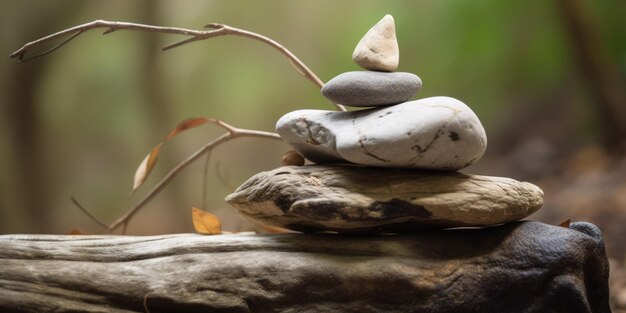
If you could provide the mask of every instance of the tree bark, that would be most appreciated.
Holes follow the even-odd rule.
[[[598,28],[597,23],[589,7],[590,3],[580,0],[557,0],[559,11],[562,15],[565,28],[572,44],[572,51],[577,61],[578,66],[597,104],[595,108],[602,122],[603,130],[603,138],[606,148],[611,151],[625,148],[619,144],[623,144],[626,137],[626,79],[620,70],[619,65],[610,55],[607,50],[606,45]]]
[[[574,223],[568,228],[533,222],[516,222],[492,228],[430,231],[391,236],[343,236],[331,234],[233,235],[204,236],[195,234],[185,234],[142,237],[104,236],[0,235],[0,312],[332,312],[341,311],[358,312],[610,312],[608,304],[608,267],[601,235],[596,227],[587,223]]]
[[[48,232],[54,228],[50,212],[46,208],[55,192],[55,184],[50,183],[53,179],[46,143],[46,130],[42,122],[42,114],[38,108],[38,90],[48,63],[19,64],[11,64],[0,67],[5,73],[6,80],[0,86],[0,93],[3,97],[0,107],[0,123],[7,125],[5,134],[0,135],[0,139],[9,142],[10,150],[7,154],[11,169],[7,171],[11,177],[4,182],[13,185],[13,191],[0,196],[0,211],[10,209],[5,206],[13,201],[15,210],[9,214],[11,222],[0,221],[0,227],[4,229],[20,229],[27,232]],[[42,30],[58,28],[58,25],[74,17],[83,7],[82,2],[69,6],[51,2],[40,5],[39,10],[32,10],[31,5],[17,2],[11,6],[16,16],[25,16],[22,12],[29,11],[29,27],[21,27],[11,28],[15,35],[8,39],[7,46],[20,44],[19,40],[41,36]],[[27,216],[38,216],[38,218],[25,220]],[[48,12],[60,12],[64,14],[51,14]],[[1,27],[11,27],[5,23]]]

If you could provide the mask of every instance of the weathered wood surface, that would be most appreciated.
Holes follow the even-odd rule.
[[[330,166],[318,165],[286,166],[259,173],[250,178],[225,200],[243,215],[263,223],[300,231],[333,231],[346,233],[365,232],[404,232],[408,230],[428,228],[442,228],[497,225],[522,219],[537,211],[543,205],[543,191],[533,184],[502,177],[471,175],[454,172],[420,171],[405,169],[373,168],[339,165]]]
[[[533,222],[517,222],[494,228],[434,231],[392,236],[342,236],[329,234],[239,235],[207,236],[188,234],[143,237],[99,236],[10,235],[0,236],[0,312],[340,312],[608,312],[608,267],[601,236],[596,226],[585,223],[574,223],[570,229]]]

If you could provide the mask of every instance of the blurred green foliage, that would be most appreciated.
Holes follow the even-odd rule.
[[[182,37],[122,30],[102,37],[97,29],[82,35],[51,55],[20,65],[7,58],[0,62],[1,105],[0,148],[0,232],[65,232],[76,226],[96,232],[101,231],[72,205],[68,197],[73,194],[104,220],[112,221],[142,196],[127,199],[134,171],[144,156],[178,122],[190,116],[213,116],[243,128],[272,130],[276,120],[287,111],[305,108],[334,109],[314,85],[299,76],[279,53],[260,43],[236,37],[221,37],[188,45],[162,53],[159,48]],[[416,73],[425,83],[417,97],[446,95],[458,98],[472,107],[483,122],[495,152],[519,110],[531,111],[526,120],[512,124],[532,127],[533,117],[542,116],[552,103],[575,124],[568,131],[572,141],[594,141],[601,123],[591,112],[594,104],[584,88],[559,9],[554,1],[372,1],[286,1],[190,1],[0,0],[0,49],[5,56],[27,42],[68,27],[98,19],[136,22],[198,29],[208,22],[219,22],[263,34],[285,45],[325,81],[340,73],[359,69],[351,60],[352,50],[363,34],[386,13],[394,15],[401,53],[399,70]],[[260,140],[242,139],[217,148],[212,155],[209,208],[224,220],[224,230],[239,230],[249,228],[221,199],[253,173],[279,166],[287,145]],[[202,161],[185,171],[129,225],[130,233],[142,234],[191,231],[190,207],[201,204]],[[626,2],[602,0],[586,3],[596,21],[611,59],[626,71]],[[165,146],[159,166],[147,184],[152,185],[175,164],[220,133],[219,128],[210,126],[186,133]],[[30,133],[23,134],[14,113],[32,104]],[[225,182],[215,178],[218,163]],[[19,87],[30,84],[31,90]]]

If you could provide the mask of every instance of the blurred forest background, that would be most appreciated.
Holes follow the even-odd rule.
[[[184,37],[122,30],[103,37],[100,29],[87,32],[53,54],[18,65],[8,55],[27,42],[81,23],[102,19],[199,29],[208,22],[219,22],[263,34],[285,45],[325,81],[340,73],[359,69],[351,60],[352,51],[363,34],[387,12],[395,17],[401,54],[399,71],[413,72],[423,79],[424,85],[417,98],[445,95],[460,99],[474,109],[487,130],[489,145],[485,158],[462,172],[506,176],[537,183],[545,192],[545,207],[530,218],[557,225],[568,218],[595,222],[605,233],[610,256],[621,263],[626,255],[626,18],[626,2],[605,0],[503,1],[336,1],[330,0],[308,1],[156,1],[0,0],[0,50],[5,57],[0,68],[0,233],[66,233],[75,226],[93,234],[105,232],[71,204],[70,195],[79,199],[86,207],[106,221],[113,221],[143,196],[164,174],[194,150],[223,132],[216,126],[206,126],[186,132],[164,146],[157,168],[139,193],[128,199],[134,171],[148,151],[181,120],[194,116],[213,116],[239,127],[272,131],[276,120],[288,111],[305,108],[334,109],[313,84],[298,75],[282,55],[261,43],[232,36],[213,38],[161,53],[160,48]],[[290,148],[286,144],[260,139],[239,139],[217,148],[211,156],[208,210],[219,216],[228,232],[255,229],[224,204],[223,198],[252,174],[280,166],[281,155]],[[181,173],[174,182],[131,221],[127,233],[141,235],[193,231],[189,209],[202,203],[202,160]]]
[[[545,191],[545,207],[530,218],[557,225],[568,218],[593,222],[603,230],[611,259],[614,302],[626,307],[626,272],[623,265],[626,254],[626,30],[626,2],[605,0],[501,1],[332,1],[234,1],[0,0],[0,51],[6,56],[27,42],[78,24],[101,19],[200,29],[207,22],[218,22],[264,34],[285,45],[325,81],[340,73],[359,69],[351,60],[351,53],[362,35],[387,12],[395,17],[401,54],[399,70],[416,73],[425,83],[417,98],[445,95],[460,99],[474,109],[487,130],[489,145],[485,158],[463,172],[506,176],[533,182]],[[159,48],[183,37],[122,30],[104,37],[94,29],[50,55],[21,65],[6,57],[0,66],[0,233],[66,233],[75,226],[93,234],[106,232],[71,204],[70,195],[79,199],[86,207],[106,221],[113,221],[143,196],[165,173],[197,148],[222,133],[218,127],[206,126],[186,132],[165,145],[155,171],[139,193],[128,199],[134,171],[148,151],[181,120],[193,116],[213,116],[240,127],[272,131],[276,120],[288,111],[305,108],[334,109],[313,84],[298,75],[279,53],[260,43],[231,36],[202,41],[165,52]],[[288,145],[263,139],[239,139],[217,148],[211,157],[208,210],[219,216],[226,231],[238,231],[255,229],[224,204],[223,198],[252,174],[279,166]],[[175,181],[131,221],[127,233],[138,235],[193,231],[190,208],[202,204],[202,161],[179,174]]]

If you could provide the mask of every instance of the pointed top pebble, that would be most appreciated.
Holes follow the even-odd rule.
[[[397,69],[399,62],[399,50],[396,36],[394,19],[391,15],[387,14],[375,25],[367,32],[357,45],[352,56],[353,61],[364,69],[376,71],[384,71],[391,72]]]

